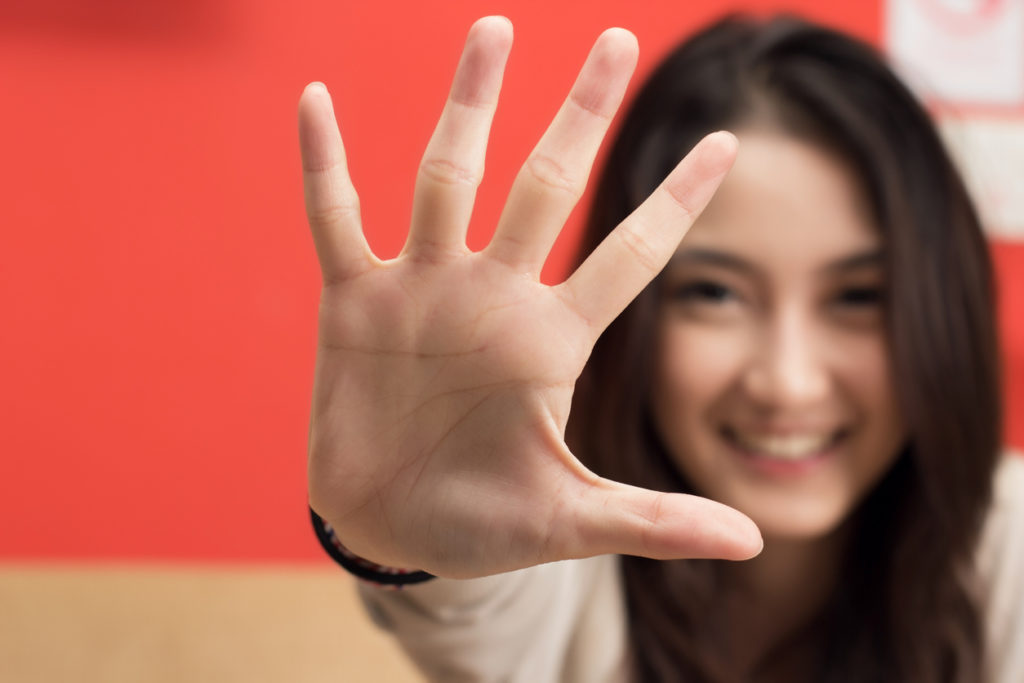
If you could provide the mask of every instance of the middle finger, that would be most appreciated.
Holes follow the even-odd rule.
[[[486,250],[490,255],[517,269],[539,274],[554,241],[583,192],[598,148],[621,101],[636,64],[638,49],[635,36],[624,29],[609,29],[598,38],[564,103],[517,176],[493,238]]]
[[[477,21],[470,30],[445,107],[421,161],[414,193],[411,227],[403,252],[429,253],[435,256],[465,250],[465,238],[478,186],[482,179],[487,141],[501,86],[504,68],[511,47],[512,37],[511,23],[503,17],[487,17]]]

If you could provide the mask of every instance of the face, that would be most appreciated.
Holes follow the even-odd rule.
[[[737,508],[755,520],[766,538],[815,539],[834,531],[889,468],[906,437],[893,390],[886,338],[884,307],[886,288],[881,239],[852,171],[827,151],[778,133],[741,130],[739,157],[715,197],[683,242],[662,277],[657,364],[651,402],[656,426],[677,465],[700,494]]]

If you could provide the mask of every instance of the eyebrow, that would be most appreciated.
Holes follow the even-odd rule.
[[[756,274],[758,270],[755,266],[743,259],[730,253],[703,248],[692,248],[681,251],[677,251],[670,260],[670,265],[693,263],[718,266],[750,274]]]
[[[758,267],[745,259],[730,253],[706,248],[690,248],[675,253],[669,263],[674,265],[691,263],[718,266],[750,275],[756,275],[760,272]],[[884,264],[884,251],[880,248],[874,248],[847,256],[825,266],[822,270],[827,273],[841,273],[862,268],[877,267]]]
[[[878,267],[884,265],[884,251],[880,248],[875,248],[846,257],[831,264],[824,269],[826,272],[837,273],[869,267]]]

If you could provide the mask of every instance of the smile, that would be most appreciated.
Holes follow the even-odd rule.
[[[781,435],[775,434],[760,434],[736,431],[726,426],[722,431],[723,436],[734,446],[749,456],[792,462],[808,460],[824,454],[833,448],[844,436],[844,430],[827,433]]]

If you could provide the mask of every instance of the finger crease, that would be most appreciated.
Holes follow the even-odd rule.
[[[496,108],[497,101],[476,100],[472,98],[459,97],[452,95],[449,96],[449,101],[454,104],[477,110],[482,110],[489,111]]]
[[[566,173],[565,167],[550,157],[542,156],[532,156],[527,160],[526,164],[531,174],[537,181],[546,186],[561,191],[566,192],[574,196],[579,196],[580,192],[578,183],[573,177]]]
[[[308,160],[303,160],[302,168],[305,173],[310,174],[329,173],[342,166],[341,160],[337,159],[331,159],[320,162],[322,163],[315,163]]]
[[[347,204],[332,204],[320,206],[310,206],[307,212],[309,223],[317,225],[329,225],[354,215],[358,217],[360,214],[360,209],[358,203],[349,203]]]
[[[660,271],[661,267],[661,260],[647,240],[628,226],[628,224],[623,224],[616,232],[621,242],[633,255],[638,262],[647,270],[653,273]]]
[[[428,177],[440,183],[451,185],[478,185],[480,181],[479,174],[466,167],[445,159],[424,159],[420,167],[421,172]]]
[[[570,102],[583,111],[601,119],[606,121],[610,121],[613,118],[612,115],[605,112],[593,105],[589,104],[585,101],[574,91],[570,93],[569,98],[568,98]]]
[[[674,184],[666,184],[663,188],[672,199],[685,213],[688,218],[693,216],[695,212],[686,199],[691,192],[690,188],[677,189]]]

